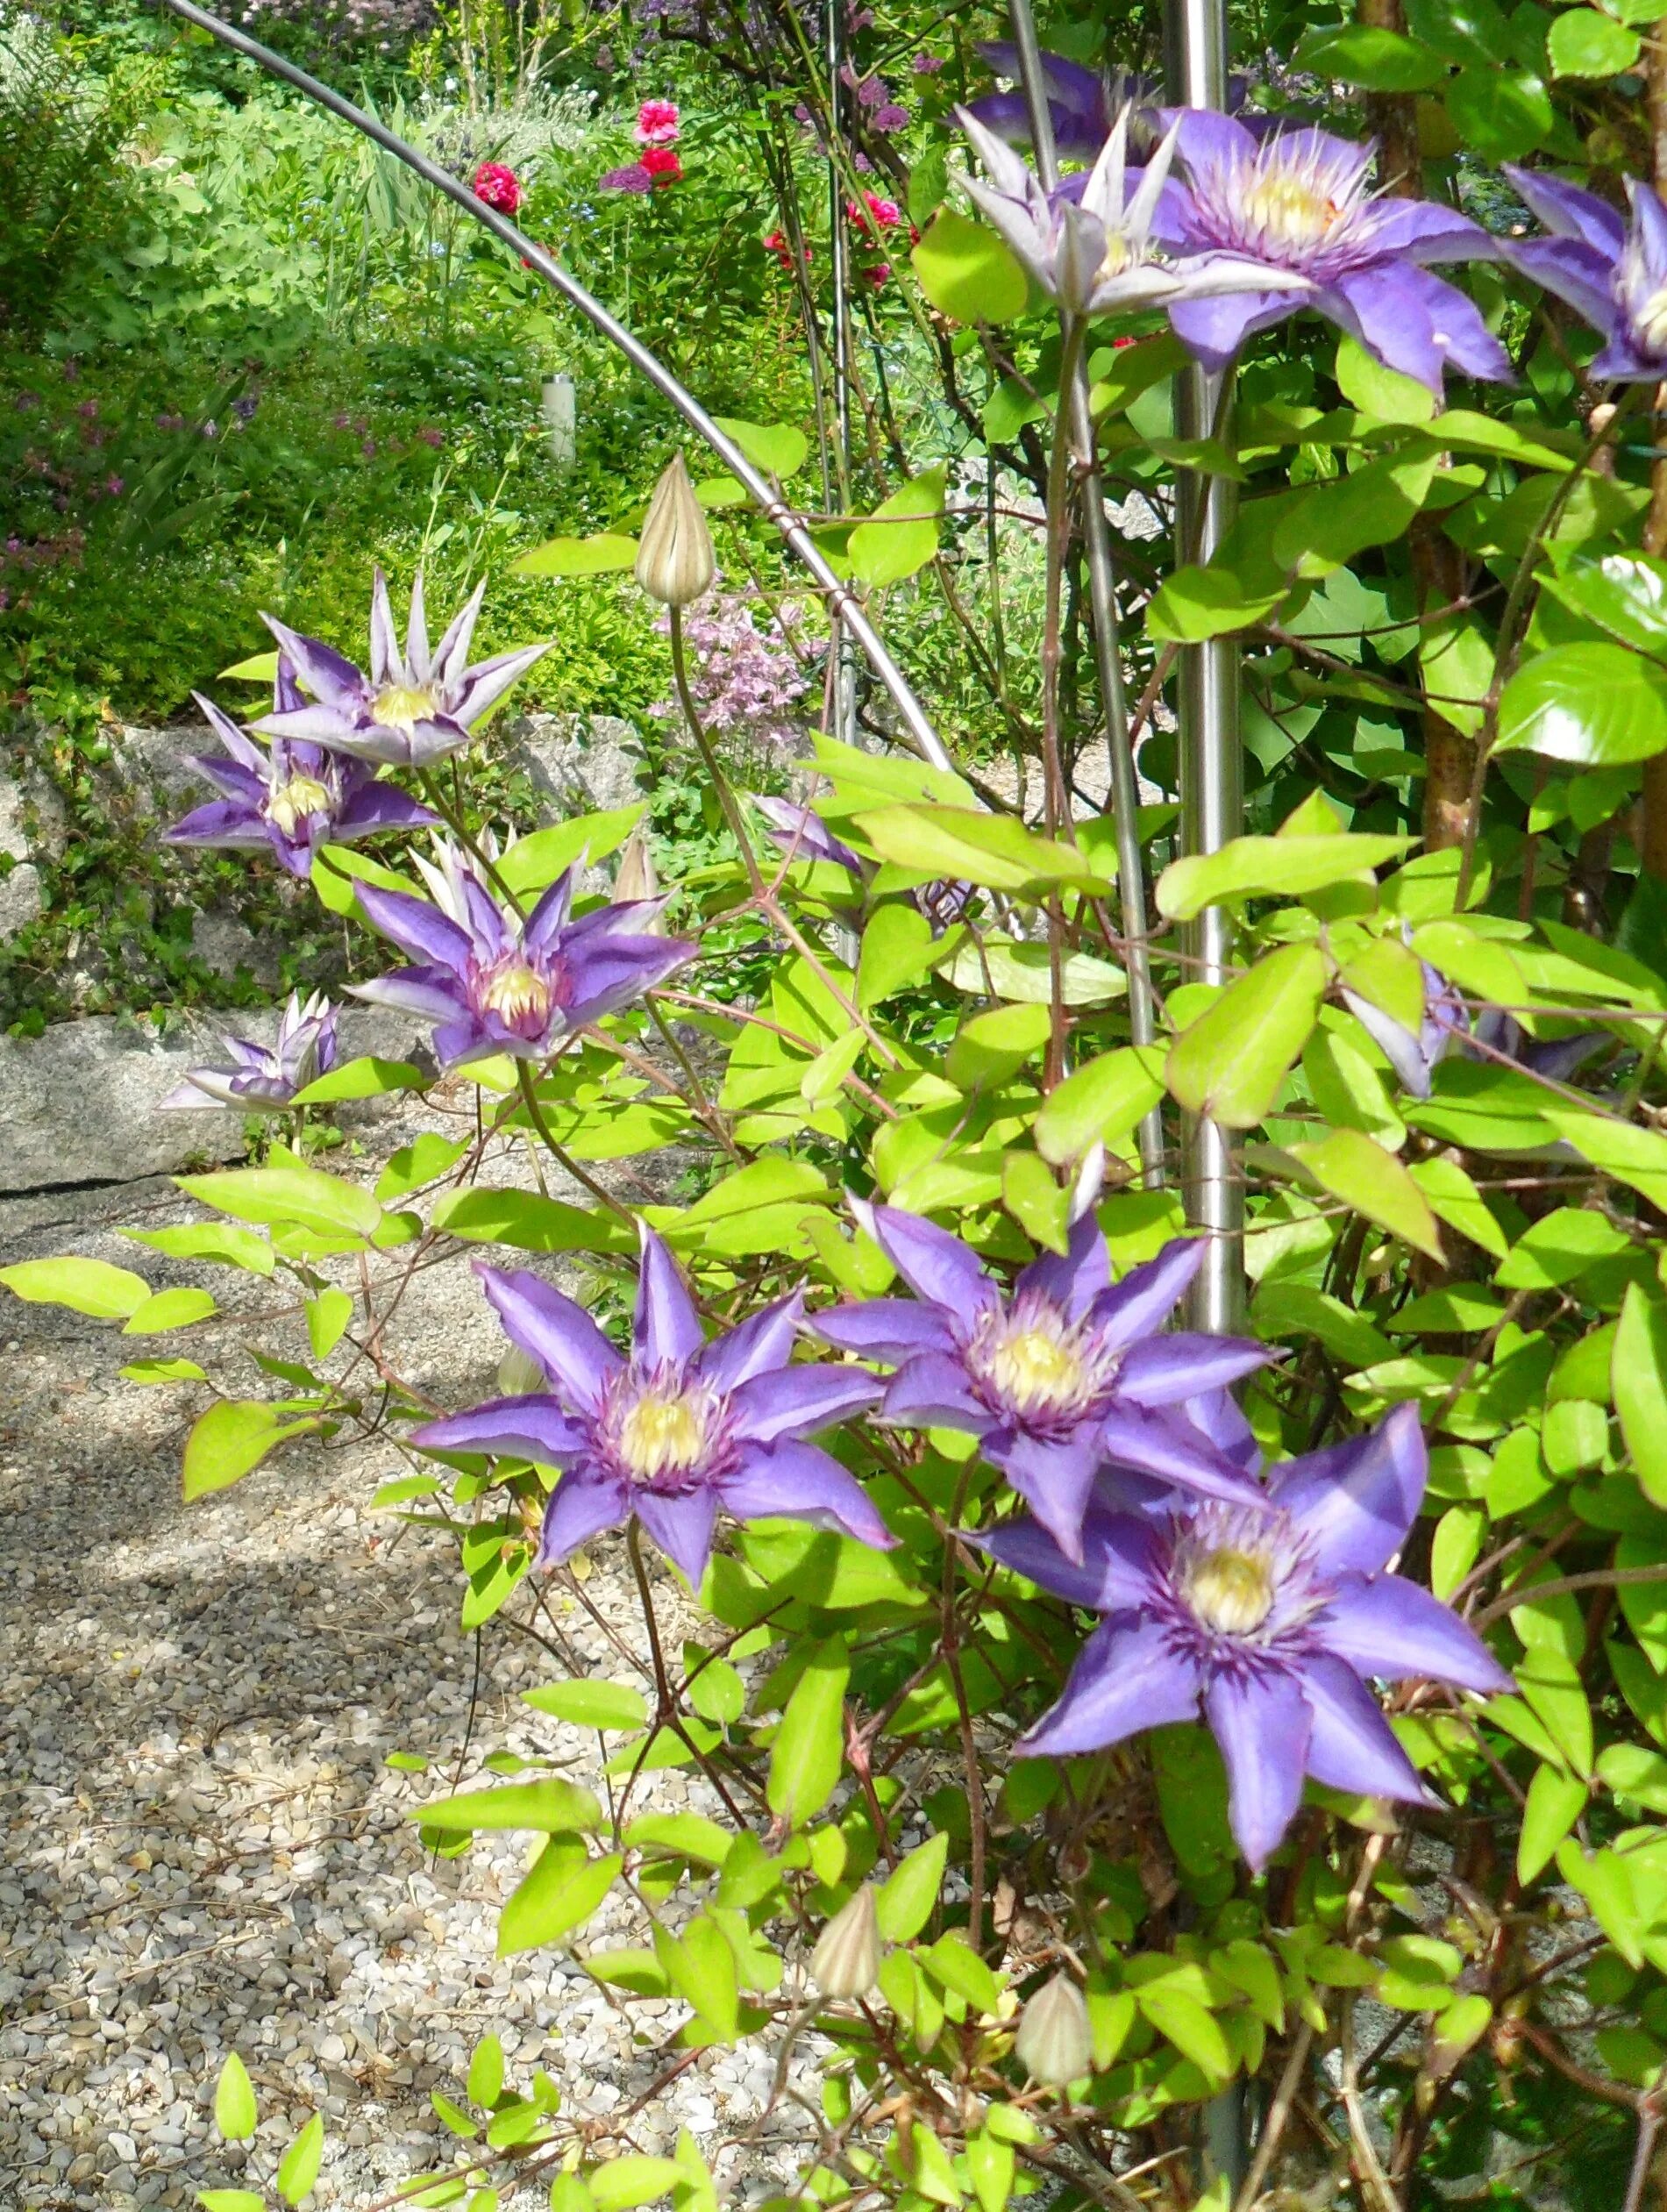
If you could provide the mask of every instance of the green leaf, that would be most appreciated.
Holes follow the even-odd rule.
[[[937,1902],[945,1867],[950,1837],[940,1831],[906,1856],[876,1892],[875,1907],[880,1934],[890,1943],[909,1942],[926,1924]]]
[[[549,1833],[601,1829],[602,1823],[601,1807],[591,1790],[556,1779],[467,1792],[412,1809],[407,1816],[426,1827],[474,1832],[488,1832],[526,1830]]]
[[[296,1166],[233,1170],[209,1175],[175,1177],[178,1187],[206,1205],[240,1220],[270,1225],[295,1225],[323,1234],[369,1238],[381,1222],[381,1209],[371,1194],[355,1184],[310,1167]]]
[[[1370,881],[1376,866],[1400,856],[1409,840],[1400,834],[1338,835],[1250,837],[1235,838],[1214,853],[1186,857],[1171,863],[1159,877],[1155,894],[1158,910],[1170,919],[1189,920],[1208,907],[1263,895],[1295,898],[1343,882]]]
[[[1237,2068],[1222,2025],[1202,2002],[1182,1989],[1160,1980],[1137,1988],[1134,1994],[1140,2011],[1169,2041],[1208,2076],[1221,2081],[1230,2078]]]
[[[951,1044],[944,1067],[948,1081],[963,1091],[999,1088],[1046,1045],[1051,1030],[1051,1010],[1044,1006],[1022,1004],[1001,1007],[967,1019]]]
[[[1345,335],[1339,342],[1334,373],[1345,399],[1361,413],[1380,421],[1416,425],[1428,422],[1435,413],[1435,396],[1424,382],[1387,367],[1351,337]],[[1344,26],[1346,32],[1357,26]]]
[[[220,678],[227,680],[237,680],[269,685],[276,681],[279,657],[277,649],[254,655],[219,671]]]
[[[1541,1109],[1542,1118],[1566,1142],[1602,1172],[1637,1190],[1660,1210],[1667,1211],[1667,1136],[1628,1124],[1549,1102]]]
[[[1638,33],[1594,8],[1577,8],[1553,17],[1547,40],[1547,54],[1553,78],[1602,78],[1632,70],[1638,60],[1642,43]]]
[[[361,918],[355,895],[355,884],[362,881],[378,888],[416,895],[419,887],[410,879],[364,852],[340,846],[327,846],[314,853],[310,877],[312,888],[327,910],[334,916]]]
[[[794,1827],[801,1827],[823,1808],[837,1783],[843,1760],[844,1694],[851,1672],[844,1639],[834,1637],[815,1645],[784,1711],[772,1749],[766,1796],[771,1811]]]
[[[1500,699],[1498,751],[1529,750],[1546,757],[1586,767],[1636,762],[1667,749],[1667,674],[1618,645],[1595,641],[1553,646],[1526,663],[1507,683]]]
[[[217,2080],[214,2101],[214,2119],[217,2131],[225,2141],[246,2141],[253,2138],[258,2127],[258,2113],[253,2087],[243,2059],[234,2051],[226,2058]]]
[[[1326,985],[1328,963],[1316,946],[1300,944],[1279,947],[1230,985],[1177,1040],[1170,1050],[1165,1073],[1170,1092],[1183,1107],[1232,1128],[1247,1128],[1264,1120],[1314,1027]]]
[[[980,943],[964,943],[947,957],[937,956],[937,971],[959,989],[983,998],[994,994],[1009,1002],[1051,1006],[1055,992],[1055,971],[1048,946],[985,937]],[[1058,968],[1058,990],[1062,1003],[1067,1007],[1106,1005],[1127,995],[1127,977],[1122,967],[1083,952],[1067,954]]]
[[[957,321],[1001,324],[1023,313],[1029,296],[1029,282],[1019,260],[999,238],[947,207],[940,211],[912,250],[911,261],[925,297],[939,311]]]
[[[922,981],[930,970],[936,945],[929,920],[915,905],[899,901],[881,903],[871,914],[863,931],[857,980],[857,1003],[866,1013],[896,991]]]
[[[522,1694],[523,1702],[538,1710],[573,1725],[601,1730],[626,1730],[645,1726],[648,1716],[648,1707],[641,1692],[631,1685],[583,1679],[544,1685]]]
[[[273,1274],[274,1261],[270,1243],[249,1230],[222,1223],[200,1223],[151,1231],[125,1229],[121,1233],[170,1257],[212,1259],[265,1276]]]
[[[1452,125],[1467,145],[1491,164],[1519,160],[1535,148],[1552,128],[1555,119],[1551,102],[1538,77],[1492,66],[1464,69],[1445,89],[1445,106]]]
[[[1034,834],[1012,817],[935,803],[929,807],[899,805],[858,815],[855,826],[880,854],[925,881],[939,876],[1015,892],[1031,886],[1076,885],[1093,890],[1109,888],[1077,850]]]
[[[239,2189],[215,2189],[197,2192],[196,2201],[203,2212],[267,2212],[267,2199],[253,2192]]]
[[[1435,472],[1437,455],[1433,452],[1423,455],[1383,457],[1368,462],[1350,475],[1318,487],[1299,501],[1275,524],[1270,551],[1273,560],[1303,576],[1316,577],[1350,562],[1360,551],[1400,538],[1422,505]]]
[[[852,530],[846,551],[852,575],[872,589],[898,582],[917,572],[932,560],[937,551],[947,472],[940,466],[921,473],[881,503],[872,517]]]
[[[637,539],[617,533],[602,533],[588,538],[559,536],[533,549],[510,565],[510,575],[534,576],[581,576],[632,568],[638,554]]]
[[[1639,1483],[1650,1502],[1667,1509],[1667,1303],[1651,1297],[1635,1281],[1627,1288],[1614,1338],[1611,1374],[1614,1398],[1622,1432]]]
[[[1289,1152],[1325,1191],[1439,1263],[1443,1256],[1438,1229],[1428,1202],[1405,1165],[1363,1131],[1343,1126],[1314,1142],[1293,1145]]]
[[[497,866],[502,882],[517,896],[527,896],[546,889],[582,857],[594,865],[622,846],[642,819],[646,802],[638,802],[625,807],[577,816],[516,840],[507,848]]]
[[[289,2206],[298,2207],[315,2187],[319,2174],[324,2142],[324,2126],[322,2114],[312,2114],[280,2161],[276,2179],[277,2192]]]
[[[1442,60],[1406,35],[1372,25],[1345,24],[1310,29],[1302,38],[1293,58],[1293,66],[1302,71],[1373,91],[1406,93],[1428,89],[1447,74]]]
[[[1068,1251],[1070,1193],[1062,1188],[1046,1163],[1036,1153],[1024,1149],[1007,1151],[1001,1160],[1001,1195],[1003,1206],[1036,1244],[1063,1255]]]
[[[208,1317],[218,1309],[212,1295],[202,1288],[181,1287],[160,1292],[147,1298],[128,1318],[122,1331],[125,1335],[160,1333],[192,1324]]]
[[[222,1400],[209,1407],[197,1419],[188,1435],[182,1459],[182,1495],[186,1503],[233,1484],[255,1469],[277,1445],[289,1437],[317,1428],[315,1418],[284,1423],[272,1405],[264,1402]]]
[[[685,1812],[645,1816],[632,1822],[622,1840],[633,1850],[658,1852],[715,1866],[723,1866],[736,1841],[734,1833],[701,1815]]]
[[[132,1362],[123,1366],[119,1371],[124,1378],[142,1385],[157,1385],[182,1381],[203,1381],[208,1380],[206,1371],[190,1359],[155,1358]]]
[[[505,1902],[499,1922],[495,1954],[501,1959],[557,1941],[588,1922],[606,1897],[624,1861],[618,1853],[591,1859],[581,1842],[563,1837],[547,1842],[524,1880]]]
[[[1222,562],[1208,567],[1189,563],[1177,568],[1160,586],[1147,604],[1144,628],[1153,640],[1183,644],[1198,643],[1242,630],[1263,620],[1289,592],[1289,578],[1282,574],[1244,575]]]
[[[379,1202],[387,1205],[443,1175],[468,1149],[469,1138],[448,1139],[432,1131],[421,1132],[411,1144],[400,1148],[387,1163],[374,1189]]]
[[[1127,1046],[1098,1056],[1068,1075],[1045,1100],[1034,1124],[1034,1137],[1039,1153],[1055,1167],[1079,1160],[1095,1141],[1112,1146],[1121,1143],[1164,1095],[1162,1048]]]
[[[1525,1885],[1534,1880],[1551,1861],[1563,1841],[1586,1807],[1588,1788],[1581,1779],[1549,1765],[1539,1766],[1528,1787],[1519,1833],[1516,1863],[1518,1880]]]
[[[434,1204],[431,1227],[467,1241],[501,1243],[527,1251],[620,1252],[634,1249],[634,1241],[623,1227],[610,1218],[528,1190],[474,1187],[445,1193]]]
[[[762,425],[737,418],[717,417],[716,423],[756,467],[781,480],[793,476],[804,464],[809,453],[809,440],[799,428],[785,425]]]
[[[636,2154],[613,2158],[595,2168],[588,2176],[591,2193],[598,2212],[626,2212],[673,2192],[687,2182],[683,2169],[671,2159]]]
[[[740,1718],[745,1705],[745,1684],[738,1671],[726,1660],[714,1657],[695,1665],[689,1678],[687,1695],[692,1708],[703,1718],[720,1726],[730,1726]]]
[[[1578,560],[1541,579],[1544,589],[1567,608],[1609,632],[1621,643],[1658,659],[1667,658],[1667,561],[1640,553],[1617,553],[1596,560]]]
[[[140,1309],[152,1296],[151,1286],[139,1274],[99,1259],[68,1257],[18,1262],[0,1270],[0,1281],[26,1302],[59,1304],[96,1319],[126,1318]]]
[[[393,1091],[422,1088],[429,1080],[414,1065],[365,1056],[341,1064],[296,1093],[291,1104],[303,1106],[382,1095]]]

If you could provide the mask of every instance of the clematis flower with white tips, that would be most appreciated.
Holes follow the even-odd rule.
[[[547,643],[506,652],[472,667],[465,665],[486,588],[483,581],[449,626],[437,648],[431,653],[420,573],[413,583],[404,653],[399,649],[385,576],[375,573],[370,628],[370,668],[368,675],[323,641],[303,636],[268,615],[263,617],[312,699],[291,709],[276,710],[252,726],[274,738],[302,741],[366,760],[403,767],[426,767],[468,745],[474,724],[549,648]]]
[[[957,110],[958,120],[990,179],[988,184],[966,175],[960,181],[1037,283],[1072,317],[1085,317],[1160,307],[1179,299],[1266,289],[1266,271],[1230,254],[1201,253],[1179,261],[1163,253],[1158,220],[1178,141],[1179,125],[1169,131],[1143,168],[1130,168],[1127,158],[1131,110],[1123,107],[1079,194],[1076,179],[1049,193],[1023,159],[965,108]]]

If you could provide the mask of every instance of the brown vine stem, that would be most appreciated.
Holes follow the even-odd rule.
[[[516,1060],[518,1084],[529,1117],[542,1142],[565,1172],[592,1195],[605,1209],[634,1229],[635,1222],[629,1210],[566,1152],[551,1131],[537,1096],[535,1081],[530,1062]]]
[[[1597,1570],[1567,1576],[1541,1583],[1521,1584],[1470,1619],[1470,1625],[1478,1632],[1521,1605],[1537,1602],[1545,1598],[1592,1588],[1615,1588],[1667,1581],[1667,1563],[1649,1566]]]

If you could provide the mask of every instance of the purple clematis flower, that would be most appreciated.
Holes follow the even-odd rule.
[[[196,757],[189,765],[223,796],[190,813],[163,834],[165,843],[213,847],[271,847],[284,869],[299,878],[309,875],[314,853],[325,844],[349,844],[381,830],[433,825],[438,817],[363,764],[333,755],[317,746],[275,737],[269,750],[254,743],[222,710],[201,694],[192,695],[230,758]],[[281,653],[274,682],[274,715],[305,710],[289,658]]]
[[[405,653],[399,652],[385,577],[376,570],[371,617],[371,666],[368,676],[324,642],[304,637],[269,616],[263,616],[313,701],[273,713],[253,726],[264,732],[383,764],[425,767],[468,744],[474,725],[549,648],[547,643],[505,653],[470,667],[465,665],[486,586],[481,583],[431,654],[420,574],[413,584]]]
[[[160,1102],[163,1108],[201,1110],[210,1106],[236,1107],[253,1111],[285,1110],[298,1092],[333,1068],[338,1058],[337,1030],[338,1013],[322,995],[313,995],[304,1003],[293,993],[281,1017],[277,1042],[271,1048],[230,1038],[224,1040],[232,1065],[190,1069],[186,1080]]]
[[[1256,1500],[1257,1487],[1181,1409],[1186,1401],[1236,1381],[1267,1361],[1268,1352],[1250,1340],[1159,1331],[1203,1261],[1203,1243],[1179,1239],[1114,1286],[1105,1238],[1090,1210],[1072,1228],[1065,1257],[1045,1253],[1021,1273],[1008,1298],[964,1243],[928,1221],[900,1209],[851,1199],[851,1210],[915,1294],[914,1300],[889,1296],[817,1313],[813,1324],[830,1344],[896,1366],[881,1410],[888,1422],[970,1431],[1069,1559],[1081,1560],[1084,1519],[1097,1478],[1109,1465],[1222,1500]]]
[[[708,1564],[718,1512],[743,1520],[779,1516],[807,1520],[884,1550],[896,1543],[857,1479],[807,1437],[876,1400],[880,1386],[862,1368],[789,1365],[802,1314],[798,1293],[709,1343],[690,1296],[663,1242],[645,1226],[631,1355],[622,1357],[579,1305],[529,1272],[476,1268],[511,1342],[544,1368],[551,1391],[502,1399],[416,1431],[417,1443],[438,1451],[517,1454],[563,1470],[545,1512],[538,1564],[558,1565],[599,1532],[635,1519],[697,1590]]]
[[[444,1067],[453,1067],[499,1053],[538,1061],[553,1052],[568,1035],[617,1010],[659,983],[695,955],[692,944],[649,933],[664,898],[603,904],[575,920],[570,916],[577,861],[544,895],[526,919],[500,906],[474,860],[442,840],[437,863],[413,855],[434,899],[358,883],[354,894],[371,924],[415,957],[420,964],[353,988],[355,996],[434,1019],[433,1049]]]
[[[991,182],[963,176],[965,189],[1039,285],[1071,316],[1092,316],[1167,305],[1170,302],[1236,291],[1259,296],[1266,287],[1266,271],[1260,260],[1228,253],[1200,252],[1176,261],[1159,252],[1163,233],[1180,218],[1160,214],[1180,125],[1173,125],[1142,170],[1127,165],[1129,111],[1126,107],[1117,118],[1090,173],[1050,193],[1024,160],[964,108],[957,116]],[[1309,281],[1299,276],[1291,280],[1306,291]]]
[[[1543,239],[1507,242],[1508,259],[1545,289],[1564,300],[1608,341],[1591,364],[1588,374],[1599,380],[1656,382],[1667,375],[1667,202],[1649,184],[1628,179],[1632,218],[1630,228],[1604,199],[1558,179],[1507,164],[1503,172],[1552,236]]]
[[[1345,988],[1341,995],[1346,1005],[1383,1052],[1404,1091],[1420,1101],[1432,1096],[1435,1067],[1449,1056],[1485,1057],[1475,1048],[1482,1045],[1514,1061],[1528,1072],[1555,1082],[1566,1081],[1612,1040],[1602,1031],[1582,1031],[1553,1039],[1531,1038],[1517,1022],[1496,1006],[1485,1009],[1474,1021],[1461,993],[1426,962],[1422,966],[1425,995],[1423,1017],[1416,1034],[1381,1008]]]
[[[1497,244],[1470,219],[1435,203],[1373,196],[1368,180],[1375,149],[1306,127],[1259,138],[1241,122],[1206,110],[1185,110],[1180,113],[1180,150],[1188,187],[1166,206],[1167,244],[1182,253],[1227,253],[1260,263],[1265,281],[1262,291],[1230,297],[1180,299],[1168,311],[1172,327],[1194,354],[1214,371],[1225,367],[1251,335],[1308,306],[1343,329],[1384,364],[1441,392],[1447,365],[1481,378],[1509,381],[1510,360],[1471,302],[1422,264],[1497,255]]]
[[[1417,1513],[1425,1488],[1428,1457],[1414,1408],[1398,1407],[1375,1433],[1274,1467],[1263,1498],[1252,1504],[1207,1503],[1152,1521],[1093,1508],[1085,1521],[1080,1559],[1071,1558],[1037,1522],[1023,1518],[967,1539],[1043,1588],[1107,1616],[1078,1659],[1059,1702],[1015,1745],[1020,1755],[1053,1757],[1101,1750],[1141,1729],[1196,1719],[1201,1708],[1227,1761],[1231,1829],[1251,1866],[1258,1871],[1279,1844],[1299,1805],[1305,1774],[1349,1794],[1434,1802],[1387,1724],[1366,1680],[1432,1678],[1485,1695],[1509,1688],[1510,1679],[1473,1631],[1431,1593],[1386,1569]]]
[[[1043,86],[1048,101],[1057,152],[1062,160],[1094,161],[1111,134],[1116,106],[1099,73],[1049,50],[1041,54]],[[967,112],[990,133],[1013,146],[1030,143],[1030,123],[1028,104],[1022,89],[987,95],[968,103]],[[1120,78],[1116,90],[1128,101],[1140,103],[1136,112],[1153,138],[1162,131],[1151,103],[1156,91],[1155,81],[1141,78]],[[1022,75],[1016,46],[1001,40],[979,43],[976,51],[993,73],[1019,86]]]
[[[768,833],[787,859],[828,862],[844,868],[865,886],[871,874],[867,863],[836,836],[816,811],[769,795],[752,795],[752,802],[764,817]],[[929,921],[934,936],[940,936],[967,910],[975,893],[972,885],[954,879],[936,879],[912,890],[907,896]]]

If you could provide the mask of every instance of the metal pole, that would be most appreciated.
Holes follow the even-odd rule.
[[[1082,486],[1086,548],[1098,678],[1106,726],[1132,1040],[1137,1045],[1151,1045],[1157,1037],[1146,924],[1146,894],[1138,828],[1138,792],[1123,681],[1111,536],[1104,509],[1086,360],[1079,359],[1068,393],[1062,395],[1068,435],[1085,472]],[[1051,194],[1058,182],[1057,154],[1038,42],[1029,0],[1011,0],[1009,11],[1029,122],[1038,182]],[[1140,1123],[1137,1134],[1144,1184],[1152,1188],[1162,1185],[1164,1139],[1160,1109],[1154,1108]]]
[[[915,693],[857,601],[827,562],[801,520],[671,371],[538,243],[520,232],[506,217],[477,198],[470,188],[390,131],[371,114],[248,35],[188,0],[159,0],[159,4],[281,78],[372,139],[488,229],[584,316],[663,396],[741,483],[810,574],[896,706],[908,742],[933,766],[954,773],[954,764]]]
[[[1243,824],[1243,780],[1238,719],[1239,658],[1232,642],[1218,639],[1183,649],[1179,663],[1181,838],[1185,854],[1209,853],[1240,833]],[[1192,1325],[1206,1331],[1230,1334],[1242,1326],[1244,1307],[1243,1256],[1243,1193],[1228,1132],[1208,1121],[1189,1122],[1184,1134],[1185,1202],[1189,1221],[1209,1236],[1209,1248],[1192,1295]],[[1170,98],[1178,105],[1223,108],[1227,68],[1225,0],[1164,0]],[[1234,486],[1225,479],[1188,473],[1179,479],[1177,516],[1178,559],[1205,563],[1217,549],[1233,517]],[[1186,980],[1222,982],[1229,976],[1232,944],[1230,917],[1212,907],[1182,929]],[[1207,439],[1215,429],[1227,396],[1225,381],[1192,364],[1177,379],[1177,431],[1182,439]]]
[[[844,13],[847,0],[823,0],[825,61],[828,76],[828,167],[836,467],[840,511],[848,510],[851,500],[851,403],[850,257],[839,155],[845,107],[842,73],[844,63]],[[846,628],[836,610],[831,617],[830,643],[831,684],[830,722],[833,736],[847,745],[856,742],[856,689]]]

